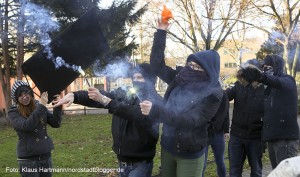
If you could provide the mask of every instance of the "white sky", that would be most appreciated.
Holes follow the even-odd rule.
[[[112,4],[113,0],[101,0],[99,4],[99,5],[101,8],[105,8],[108,7]]]

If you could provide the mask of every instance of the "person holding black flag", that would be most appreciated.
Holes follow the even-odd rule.
[[[33,91],[29,85],[29,84],[21,80],[17,80],[13,85],[11,95],[14,102],[15,103],[8,112],[8,116],[18,136],[17,153],[19,171],[22,177],[51,177],[52,163],[51,152],[54,148],[53,142],[47,132],[48,123],[51,127],[56,128],[60,127],[61,123],[62,107],[60,106],[54,108],[52,113],[47,109],[46,105],[48,101],[48,92],[43,92],[38,102],[34,98]],[[55,104],[60,100],[60,95],[56,95],[52,103]]]
[[[109,113],[113,114],[112,122],[113,150],[116,154],[119,162],[120,174],[119,172],[120,177],[151,177],[153,166],[153,161],[156,151],[156,146],[159,135],[159,124],[154,120],[149,119],[148,117],[143,115],[139,107],[139,103],[144,99],[151,100],[159,104],[163,104],[161,96],[155,91],[155,84],[156,78],[152,73],[149,64],[143,63],[135,67],[131,73],[134,91],[133,89],[131,94],[129,94],[122,89],[118,89],[112,92],[99,91],[97,88],[91,87],[86,91],[80,91],[69,93],[58,102],[54,107],[64,104],[68,106],[73,103],[79,104],[91,107],[104,108],[109,110]]]

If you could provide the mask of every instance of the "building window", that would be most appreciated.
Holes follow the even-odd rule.
[[[225,63],[225,68],[236,68],[237,66],[237,64],[235,63]]]

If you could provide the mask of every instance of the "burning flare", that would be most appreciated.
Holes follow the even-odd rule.
[[[173,16],[171,10],[170,10],[165,6],[167,5],[163,5],[163,10],[161,14],[162,22],[164,23],[168,23],[168,20],[172,18],[173,18]]]
[[[135,94],[140,101],[141,102],[143,101],[141,99],[134,88],[130,88],[129,91],[133,94]]]

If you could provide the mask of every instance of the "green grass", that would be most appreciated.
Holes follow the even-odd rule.
[[[55,148],[52,153],[53,167],[58,169],[67,168],[77,169],[82,168],[91,168],[96,167],[100,168],[117,169],[118,167],[116,156],[111,148],[112,144],[111,129],[111,115],[107,114],[108,115],[82,115],[64,116],[61,128],[57,129],[54,129],[49,126],[48,130],[49,136],[53,139]],[[16,157],[16,150],[17,136],[15,131],[10,127],[0,127],[0,177],[12,177],[19,176],[19,174],[15,172],[7,172],[6,170],[7,166],[11,169],[18,168]],[[104,173],[91,172],[89,173],[78,172],[70,173],[63,172],[59,173],[54,173],[53,177],[89,177],[110,176]],[[157,175],[160,164],[160,146],[158,142],[156,156],[154,160],[154,164],[153,175]],[[216,176],[215,162],[208,164],[205,172],[205,176]],[[213,161],[214,159],[210,148],[208,161]],[[229,171],[228,159],[226,159],[226,163],[227,171]],[[249,168],[246,162],[245,164],[245,168]],[[226,149],[225,157],[228,157]]]
[[[118,167],[116,156],[111,147],[112,146],[111,125],[111,115],[105,115],[65,116],[64,117],[62,125],[59,129],[54,129],[49,126],[48,130],[49,136],[53,139],[55,148],[52,153],[53,167],[56,168],[91,168],[95,167],[102,168],[117,169]],[[0,177],[13,177],[20,175],[18,173],[10,172],[6,172],[7,166],[11,169],[18,168],[16,157],[16,150],[17,136],[15,131],[10,127],[1,127],[0,132]],[[97,176],[108,176],[107,174],[94,172],[88,173],[69,173],[64,172],[60,173],[54,173],[53,177],[66,177],[70,176],[74,177]],[[160,148],[158,142],[158,150],[154,162],[154,174],[158,174],[158,168],[160,164]]]

